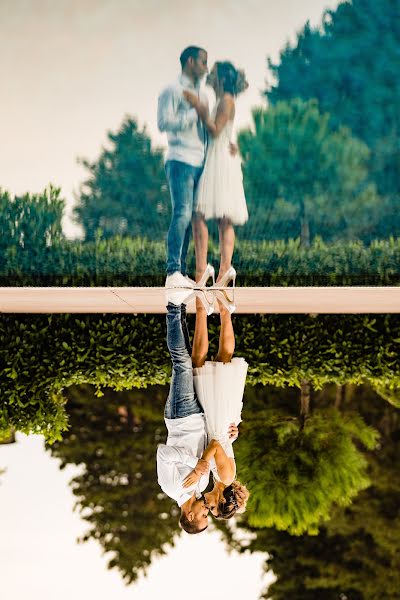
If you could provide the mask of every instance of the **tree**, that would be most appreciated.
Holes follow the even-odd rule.
[[[366,145],[351,135],[348,129],[341,128],[334,132],[329,125],[329,115],[320,113],[317,102],[313,100],[305,102],[297,98],[288,102],[279,102],[271,108],[253,110],[254,129],[241,132],[239,142],[244,159],[244,173],[249,209],[257,220],[257,228],[268,238],[275,237],[274,227],[278,227],[278,234],[282,237],[282,223],[286,229],[284,237],[300,237],[303,245],[308,246],[312,237],[319,235],[325,240],[348,239],[369,235],[379,204],[374,185],[368,182],[367,164],[369,151]]]
[[[369,386],[349,386],[340,405],[344,415],[356,410],[365,422],[380,432],[380,441],[375,450],[366,453],[368,464],[368,475],[372,483],[367,489],[361,491],[350,506],[333,508],[331,519],[321,526],[318,536],[292,536],[287,532],[269,528],[258,529],[249,524],[250,511],[246,511],[233,529],[221,528],[228,545],[239,552],[268,552],[264,571],[272,570],[278,579],[264,593],[263,598],[270,600],[285,600],[289,598],[299,598],[305,600],[391,600],[397,596],[400,585],[400,568],[398,550],[398,543],[400,520],[398,462],[400,438],[400,425],[399,412],[387,403],[382,411],[382,401]],[[323,405],[333,403],[336,391],[334,386],[325,386],[316,400]],[[281,391],[280,406],[286,392],[293,400],[293,393],[289,390]],[[262,405],[262,395],[259,390],[258,406]],[[264,401],[270,397],[271,391],[267,390]]]
[[[369,170],[378,187],[379,194],[383,196],[380,222],[375,224],[378,237],[400,234],[400,112],[398,108],[400,101],[400,84],[398,76],[400,61],[398,50],[400,35],[399,7],[397,0],[352,0],[352,2],[340,2],[336,10],[326,10],[320,27],[312,28],[307,22],[293,45],[287,44],[280,54],[279,61],[275,64],[268,58],[268,65],[275,81],[265,92],[270,104],[275,105],[280,102],[300,98],[304,100],[317,99],[323,112],[329,113],[330,124],[335,131],[343,125],[349,127],[353,135],[365,142],[371,150]]]
[[[285,411],[274,408],[267,408],[256,413],[253,418],[247,418],[243,427],[241,441],[237,452],[238,472],[241,479],[246,482],[251,492],[248,504],[248,523],[255,527],[275,527],[280,530],[285,530],[294,535],[305,533],[316,535],[320,524],[329,519],[333,506],[348,506],[361,490],[365,489],[370,483],[366,473],[367,462],[356,445],[360,444],[371,450],[377,443],[377,432],[366,425],[358,415],[342,415],[334,409],[315,410],[311,417],[306,414],[307,409],[302,405],[299,418],[290,417]]]
[[[178,510],[175,503],[162,492],[157,482],[156,465],[156,444],[164,439],[163,402],[163,388],[154,387],[145,392],[141,390],[118,394],[107,389],[102,399],[96,399],[90,386],[71,387],[67,392],[70,427],[63,440],[47,447],[51,454],[61,460],[61,470],[70,463],[83,466],[82,473],[74,478],[71,483],[78,507],[89,528],[81,541],[93,539],[101,544],[105,553],[109,553],[109,568],[117,568],[128,584],[145,571],[155,557],[166,553],[167,547],[173,545],[175,534],[179,532],[178,521]]]
[[[76,220],[84,227],[86,240],[94,240],[99,231],[105,239],[116,235],[145,237],[155,240],[159,239],[161,231],[167,231],[169,214],[169,202],[164,172],[162,150],[151,148],[151,142],[145,129],[140,130],[135,119],[126,117],[117,133],[109,131],[107,137],[110,147],[102,149],[98,160],[92,163],[84,159],[80,161],[89,172],[89,176],[80,189],[79,205],[75,209]]]

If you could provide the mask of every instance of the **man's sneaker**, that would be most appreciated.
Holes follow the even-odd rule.
[[[171,303],[178,306],[187,302],[191,299],[192,295],[194,298],[194,293],[193,289],[185,288],[172,288],[170,289],[166,289],[165,294],[166,302]]]
[[[185,278],[193,288],[194,286],[195,288],[196,284],[195,280],[192,279],[187,275],[184,276]]]
[[[193,289],[194,285],[190,282],[189,278],[184,277],[179,271],[177,271],[166,277],[165,286],[167,288],[186,288]]]

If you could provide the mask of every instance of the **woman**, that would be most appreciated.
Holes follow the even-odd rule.
[[[215,487],[210,493],[205,495],[205,500],[213,515],[220,518],[230,518],[237,511],[243,512],[249,495],[247,489],[236,480],[236,467],[232,443],[237,439],[238,433],[237,426],[241,420],[242,401],[248,366],[247,362],[242,358],[233,358],[235,342],[231,314],[222,301],[219,292],[215,292],[219,306],[221,323],[219,347],[215,360],[207,361],[208,345],[207,312],[199,298],[196,299],[196,320],[192,354],[193,380],[197,398],[203,408],[206,420],[207,435],[209,444],[201,457],[210,462]],[[189,486],[196,482],[198,476],[192,471],[183,484]]]
[[[215,518],[226,520],[234,516],[235,513],[241,513],[245,512],[249,493],[246,487],[238,481],[234,479],[236,469],[234,459],[227,456],[221,444],[217,440],[212,439],[201,457],[211,463],[211,469],[213,474],[214,486],[210,492],[204,494],[204,504],[211,512]],[[184,487],[188,487],[198,481],[200,477],[193,472],[187,476],[184,482]]]
[[[235,283],[236,273],[231,264],[235,241],[234,224],[243,224],[249,219],[244,192],[240,158],[237,154],[233,156],[230,150],[230,144],[235,113],[235,97],[248,87],[243,70],[239,71],[229,62],[216,62],[207,79],[207,83],[213,87],[217,100],[212,115],[208,115],[208,108],[200,102],[199,98],[191,92],[184,91],[185,98],[195,109],[208,130],[210,140],[203,172],[198,185],[196,197],[196,210],[193,220],[193,229],[196,257],[196,284],[205,285],[210,276],[214,277],[214,268],[207,264],[208,232],[206,220],[214,218],[218,220],[221,259],[217,282],[218,286],[227,286],[231,280]]]

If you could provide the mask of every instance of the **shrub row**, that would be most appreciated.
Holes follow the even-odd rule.
[[[101,388],[108,387],[118,390],[147,387],[148,385],[168,383],[171,370],[170,360],[165,341],[165,315],[122,316],[108,315],[0,315],[0,361],[2,365],[0,381],[0,430],[12,426],[21,431],[43,433],[49,441],[59,438],[60,434],[67,426],[63,390],[74,384],[90,383],[96,386],[98,395],[102,395]],[[400,385],[400,315],[322,315],[315,317],[299,315],[249,315],[234,319],[237,355],[245,357],[249,364],[248,384],[299,386],[302,380],[308,379],[317,389],[329,382],[358,384],[368,380],[376,387]],[[215,354],[218,346],[219,324],[217,315],[209,320],[210,348],[209,355]],[[189,325],[193,331],[193,316],[190,314]]]
[[[165,278],[165,241],[153,242],[146,239],[117,237],[109,240],[99,240],[87,243],[63,240],[54,242],[51,246],[30,244],[23,247],[16,244],[0,248],[0,286],[162,286]],[[317,238],[309,248],[301,247],[299,240],[267,242],[237,240],[233,262],[239,273],[238,284],[251,286],[356,285],[398,285],[400,281],[400,239],[374,241],[368,247],[359,242],[326,244]],[[219,252],[217,244],[210,242],[209,260],[218,266]],[[193,243],[189,249],[189,271],[195,273]]]

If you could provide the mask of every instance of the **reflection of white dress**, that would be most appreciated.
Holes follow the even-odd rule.
[[[242,402],[248,366],[244,358],[233,357],[230,363],[225,363],[213,361],[206,361],[202,367],[193,369],[193,378],[196,395],[205,413],[208,441],[214,439],[218,440],[229,457],[234,458],[232,443],[228,436],[228,427],[233,421],[237,426],[241,420]],[[219,480],[214,459],[210,465],[215,478]]]
[[[232,134],[233,122],[231,119],[225,126],[217,138],[209,137],[209,141],[204,169],[197,188],[195,201],[196,211],[204,215],[205,219],[229,217],[233,224],[244,224],[248,219],[248,214],[245,196],[243,188],[243,177],[241,167],[241,160],[239,155],[234,156],[230,155],[229,144]],[[215,119],[218,103],[214,109],[211,117]]]

